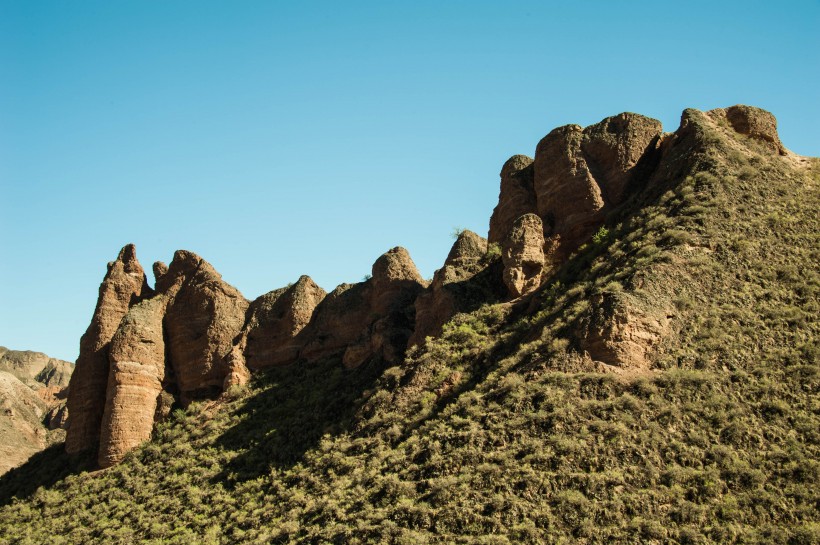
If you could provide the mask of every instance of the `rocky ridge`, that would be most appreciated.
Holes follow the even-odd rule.
[[[216,398],[232,386],[244,384],[252,372],[272,366],[303,365],[335,358],[349,370],[373,361],[399,363],[406,349],[440,333],[443,325],[456,315],[489,301],[524,299],[542,288],[553,272],[602,231],[608,216],[628,204],[632,197],[684,168],[684,147],[699,145],[691,134],[698,129],[692,118],[703,114],[687,109],[677,132],[664,134],[659,121],[626,112],[585,128],[573,124],[555,129],[539,142],[533,159],[517,154],[502,166],[499,201],[491,217],[488,240],[472,232],[461,233],[442,267],[427,286],[405,249],[393,248],[374,262],[371,279],[355,284],[342,284],[328,294],[305,275],[292,286],[273,291],[250,303],[207,263],[192,252],[178,251],[168,267],[158,261],[154,266],[156,287],[150,288],[132,245],[126,246],[108,267],[92,322],[83,338],[69,397],[70,424],[65,448],[71,453],[97,449],[99,465],[106,467],[119,462],[127,451],[147,439],[174,406],[185,406],[195,400]],[[651,317],[625,298],[602,296],[592,301],[594,319],[575,332],[587,358],[611,369],[648,369],[661,339],[674,333],[674,316],[662,308]],[[706,116],[764,144],[774,154],[784,154],[772,115],[756,108],[736,106],[708,112]]]

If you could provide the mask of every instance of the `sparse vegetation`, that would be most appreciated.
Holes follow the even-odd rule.
[[[338,362],[274,369],[256,378],[249,389],[233,391],[223,405],[198,402],[160,426],[154,440],[134,452],[120,465],[99,473],[78,472],[85,466],[52,450],[0,479],[0,542],[7,543],[607,543],[817,543],[820,538],[820,437],[818,340],[818,191],[820,165],[802,173],[789,168],[780,157],[735,154],[729,137],[717,132],[707,136],[713,147],[693,158],[690,175],[671,179],[619,213],[552,278],[527,309],[496,303],[453,318],[439,338],[409,352],[403,364],[389,368],[374,362],[349,372]],[[575,332],[591,314],[590,299],[603,294],[629,298],[639,309],[668,308],[678,326],[658,350],[653,371],[627,376],[599,372],[578,350]]]

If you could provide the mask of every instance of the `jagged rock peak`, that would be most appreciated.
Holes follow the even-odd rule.
[[[133,244],[128,244],[120,251],[116,260],[109,263],[107,272],[100,287],[97,305],[89,327],[80,342],[80,353],[70,381],[70,391],[67,403],[70,420],[66,440],[66,451],[71,454],[98,447],[101,422],[105,404],[109,370],[108,347],[123,317],[131,306],[151,294],[144,271],[136,258],[136,250]]]

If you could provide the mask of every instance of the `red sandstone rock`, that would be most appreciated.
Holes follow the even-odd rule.
[[[158,397],[162,390],[162,382],[165,377],[165,345],[163,337],[163,319],[168,298],[164,295],[158,295],[151,299],[143,301],[132,307],[123,319],[111,342],[109,356],[110,368],[105,409],[102,421],[98,462],[101,467],[108,467],[119,462],[129,450],[150,438],[153,429]]]
[[[310,321],[317,306],[327,295],[325,291],[314,283],[310,277],[303,276],[291,286],[270,292],[260,297],[250,305],[247,320],[242,332],[241,351],[248,368],[252,370],[291,363],[296,360],[303,343],[302,339],[296,337]]]
[[[498,202],[491,217],[488,239],[490,243],[501,243],[509,232],[516,219],[525,214],[537,212],[537,202],[534,188],[533,169],[533,159],[523,155],[514,155],[503,166],[500,174],[501,184]]]
[[[426,337],[440,335],[443,325],[457,313],[464,310],[466,290],[458,289],[484,268],[482,261],[487,252],[488,241],[468,229],[461,233],[451,249],[443,267],[436,272],[430,285],[415,301],[415,327],[407,346],[422,344]]]
[[[502,249],[502,257],[504,264],[503,280],[512,297],[519,297],[532,292],[540,286],[544,270],[545,263],[543,225],[540,217],[534,214],[526,214],[517,219],[504,242]]]
[[[70,391],[67,403],[70,419],[66,439],[66,451],[70,454],[97,448],[100,434],[100,427],[105,405],[109,371],[108,352],[109,344],[129,306],[151,293],[146,281],[145,273],[137,260],[134,246],[129,244],[121,250],[116,260],[108,264],[108,271],[100,287],[98,302],[90,325],[80,341],[80,353],[70,383]]]
[[[317,306],[313,318],[301,334],[305,343],[300,353],[301,358],[309,361],[342,355],[343,364],[348,368],[356,367],[373,358],[379,357],[389,362],[396,362],[401,358],[413,329],[412,309],[413,302],[424,287],[424,283],[406,249],[398,247],[392,249],[378,259],[373,265],[371,278],[364,283],[340,285]]]

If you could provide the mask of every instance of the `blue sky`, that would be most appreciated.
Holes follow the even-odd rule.
[[[778,116],[781,139],[793,152],[820,156],[820,2],[599,2],[405,2],[3,1],[0,10],[0,344],[75,360],[107,264],[123,245],[132,241],[146,270],[155,259],[169,262],[175,249],[192,249],[211,263],[250,299],[309,274],[326,289],[363,278],[378,255],[396,245],[407,247],[424,277],[430,277],[447,255],[454,226],[485,233],[497,198],[500,166],[513,153],[532,154],[539,139],[557,125],[588,124],[626,110],[659,118],[671,132],[685,107],[707,109],[741,103],[764,107]]]

